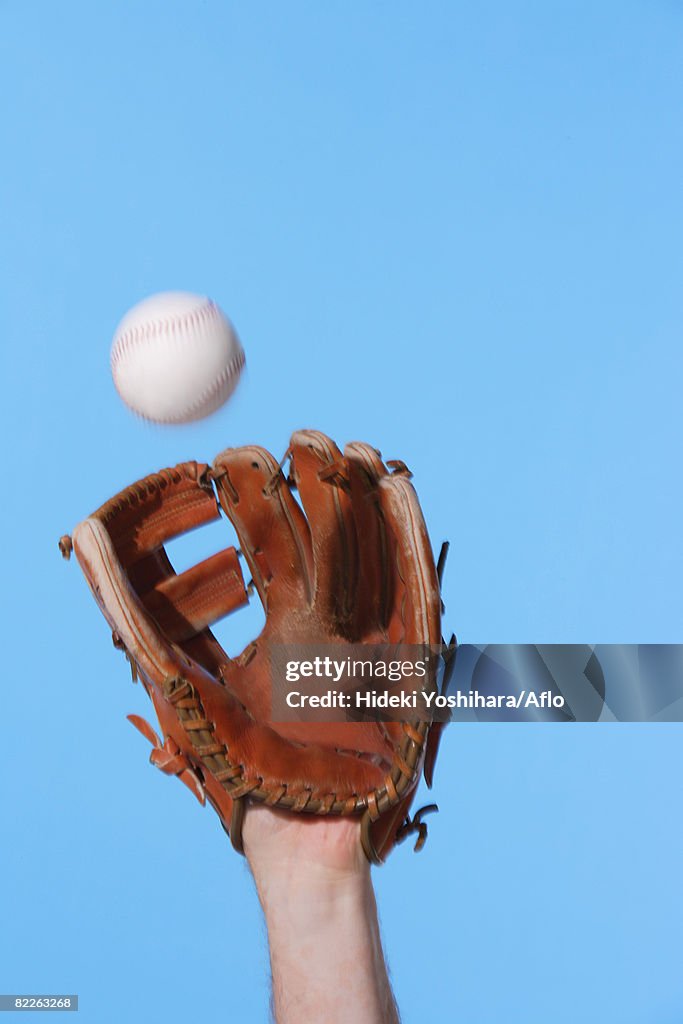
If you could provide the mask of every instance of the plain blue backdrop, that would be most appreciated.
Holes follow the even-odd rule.
[[[147,763],[148,745],[125,721],[126,712],[152,714],[141,688],[134,689],[77,567],[58,558],[56,539],[118,489],[152,470],[250,441],[282,453],[293,428],[315,425],[341,441],[364,438],[412,467],[434,542],[453,542],[446,587],[447,625],[471,642],[681,642],[682,517],[681,441],[683,7],[670,0],[484,0],[480,2],[106,2],[5,2],[0,7],[3,458],[2,553],[4,593],[0,991],[79,992],[82,1021],[267,1021],[268,983],[263,927],[245,865],[232,851],[214,815]],[[556,726],[471,725],[447,730],[434,793],[442,809],[419,858],[402,846],[375,876],[388,956],[404,1022],[666,1024],[683,1021],[682,729],[676,725]],[[111,385],[107,352],[115,325],[130,304],[166,288],[208,292],[231,315],[246,348],[248,368],[235,400],[208,422],[175,430],[146,426],[127,413]],[[228,646],[239,647],[259,623],[255,610],[221,627]]]

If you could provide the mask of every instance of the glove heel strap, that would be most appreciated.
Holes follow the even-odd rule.
[[[242,833],[246,807],[244,798],[235,798],[232,802],[232,812],[229,833],[229,837],[232,845],[236,852],[244,855],[244,851]]]

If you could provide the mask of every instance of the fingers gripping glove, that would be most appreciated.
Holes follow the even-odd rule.
[[[402,463],[387,469],[376,450],[363,443],[348,444],[343,455],[330,439],[317,431],[299,431],[291,438],[289,477],[266,450],[253,446],[225,450],[211,467],[191,461],[146,477],[111,499],[59,543],[65,557],[73,550],[112,632],[115,645],[124,651],[154,704],[163,741],[140,716],[128,716],[153,746],[151,761],[166,773],[178,776],[200,800],[212,803],[235,848],[242,852],[242,820],[249,800],[296,813],[359,816],[363,848],[370,862],[381,863],[396,842],[414,831],[420,848],[427,832],[420,812],[411,820],[408,813],[424,766],[430,785],[439,731],[428,722],[277,723],[270,720],[273,649],[279,644],[399,643],[441,645],[439,578],[415,490]],[[177,575],[164,549],[164,542],[220,517],[220,509],[231,520],[267,618],[263,632],[236,658],[228,657],[208,627],[248,601],[237,552],[230,547]]]

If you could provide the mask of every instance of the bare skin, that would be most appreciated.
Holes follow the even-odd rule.
[[[268,930],[273,991],[273,1008],[276,1024],[299,1024],[313,1020],[318,1024],[399,1024],[398,1012],[390,985],[380,939],[376,905],[369,866],[360,845],[358,820],[334,819],[287,815],[260,805],[251,805],[246,816],[243,831],[244,848],[254,879]]]

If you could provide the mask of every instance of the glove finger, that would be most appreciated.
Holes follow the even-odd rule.
[[[394,543],[394,556],[390,561],[393,579],[393,588],[389,627],[390,641],[417,644],[440,644],[440,590],[431,546],[415,489],[405,475],[395,474],[380,479],[378,487],[385,523]]]
[[[313,565],[309,529],[301,509],[292,495],[278,464],[272,455],[260,446],[245,446],[224,451],[214,461],[212,474],[221,506],[236,530],[242,551],[249,565],[255,585],[267,614],[303,603],[309,603],[312,595]]]
[[[347,626],[351,617],[357,579],[357,544],[348,482],[341,453],[333,441],[323,433],[312,430],[303,430],[293,433],[290,444],[291,471],[300,495],[311,533],[314,567],[314,607],[325,621],[334,620]]]
[[[217,519],[219,515],[210,483],[206,478],[207,467],[204,463],[187,462],[148,476],[125,489],[107,502],[94,514],[105,524],[112,535],[119,559],[126,566],[140,564],[148,557],[155,554],[165,542],[188,531]]]
[[[388,474],[378,452],[370,445],[359,442],[351,442],[345,448],[344,454],[351,491],[351,498],[358,545],[359,569],[359,582],[355,605],[356,632],[365,636],[376,630],[382,635],[388,623],[390,601],[390,574],[389,570],[390,542],[380,508],[378,485],[380,479]]]

